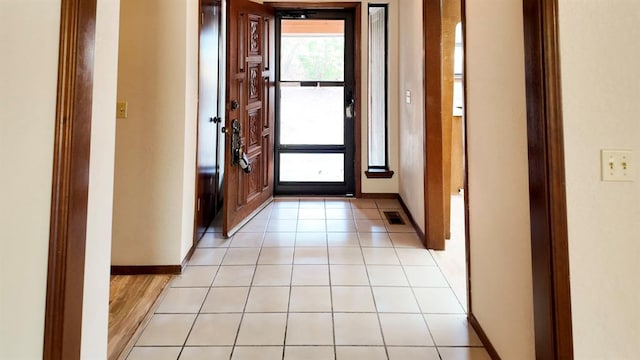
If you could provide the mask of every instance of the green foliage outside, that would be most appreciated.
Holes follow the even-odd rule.
[[[281,43],[281,68],[282,70],[281,79],[285,81],[343,81],[344,77],[343,71],[344,67],[344,36],[283,36]]]

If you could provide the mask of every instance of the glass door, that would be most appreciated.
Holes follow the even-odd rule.
[[[284,12],[277,14],[277,57],[278,61],[277,82],[276,136],[275,153],[276,179],[275,190],[276,194],[315,195],[341,195],[352,194],[354,190],[354,95],[353,14],[346,11],[325,11],[313,10],[313,12]]]

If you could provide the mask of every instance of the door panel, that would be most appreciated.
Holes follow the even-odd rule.
[[[223,231],[226,235],[230,235],[250,216],[271,200],[273,195],[273,186],[274,90],[274,11],[270,7],[246,0],[234,0],[229,2],[228,11],[227,74],[226,137],[227,142],[225,167],[226,179],[224,186],[225,197]],[[248,160],[251,170],[247,174],[240,165],[243,154]]]

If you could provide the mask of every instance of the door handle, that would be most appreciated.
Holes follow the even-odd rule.
[[[231,123],[231,142],[232,164],[235,165],[239,164],[241,154],[240,153],[242,145],[242,141],[240,135],[241,127],[239,121],[235,118]]]
[[[354,118],[355,114],[355,100],[353,99],[351,99],[347,101],[345,112],[345,116],[350,119]]]
[[[353,92],[349,91],[346,98],[345,102],[346,106],[345,111],[345,117],[349,119],[354,118],[355,114],[355,100],[353,96]]]
[[[241,126],[238,119],[232,120],[231,133],[232,138],[231,141],[232,163],[234,165],[238,165],[246,173],[250,173],[252,169],[250,162],[244,151],[242,147],[241,130]]]

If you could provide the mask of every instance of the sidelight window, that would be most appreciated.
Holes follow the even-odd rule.
[[[373,4],[369,6],[368,27],[368,81],[369,97],[368,118],[368,166],[367,177],[378,177],[387,178],[392,176],[393,172],[389,171],[388,156],[388,5]]]

